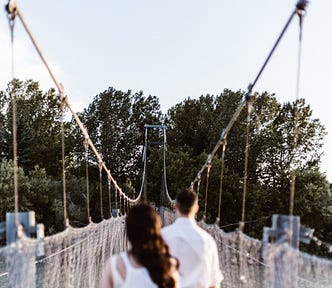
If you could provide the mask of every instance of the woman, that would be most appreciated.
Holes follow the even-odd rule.
[[[102,284],[102,288],[157,288],[179,288],[178,261],[170,255],[168,247],[162,238],[160,233],[161,225],[161,221],[159,216],[151,206],[142,203],[132,207],[126,219],[127,235],[132,248],[127,252],[123,252],[117,255],[112,256],[108,261],[105,268]]]

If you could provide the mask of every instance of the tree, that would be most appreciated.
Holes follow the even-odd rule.
[[[14,93],[16,97],[17,113],[18,154],[19,164],[26,172],[34,169],[35,164],[46,169],[48,175],[56,176],[61,175],[59,162],[61,157],[60,112],[60,108],[58,104],[54,89],[51,89],[44,93],[39,88],[39,84],[31,80],[23,81],[16,79],[9,83],[6,91],[0,91],[0,136],[0,158],[12,159],[12,96]]]
[[[46,219],[45,208],[47,208],[49,201],[47,190],[47,182],[45,170],[37,166],[26,176],[23,169],[19,167],[18,170],[18,189],[19,211],[25,211],[34,210],[36,213],[36,220],[44,222]],[[0,219],[4,222],[6,212],[14,212],[14,189],[13,176],[14,170],[12,161],[3,159],[0,163],[0,193],[1,197],[0,208]]]
[[[311,108],[302,99],[292,103],[279,104],[275,96],[265,92],[261,94],[255,93],[254,111],[250,121],[248,181],[247,185],[246,220],[251,222],[245,226],[250,235],[260,238],[263,226],[268,224],[271,214],[278,213],[288,214],[289,207],[290,175],[295,163],[297,168],[297,191],[300,190],[299,200],[301,204],[295,206],[294,214],[305,215],[312,215],[310,204],[300,199],[308,199],[314,190],[318,199],[325,199],[323,206],[317,204],[324,213],[318,214],[324,219],[324,230],[326,236],[328,226],[331,196],[326,193],[326,178],[319,171],[322,141],[326,131],[317,118],[313,120]],[[207,95],[195,100],[188,98],[170,109],[167,116],[168,132],[168,154],[173,153],[172,158],[183,159],[183,153],[187,154],[191,161],[187,170],[197,172],[192,174],[192,181],[219,138],[222,130],[228,123],[244,96],[243,91],[233,92],[228,89],[216,96]],[[232,128],[227,137],[227,146],[225,158],[225,168],[223,180],[222,211],[221,225],[238,222],[241,217],[244,168],[244,159],[246,114],[244,110]],[[207,221],[213,222],[217,215],[219,190],[220,184],[221,154],[219,150],[212,161],[209,184]],[[200,203],[203,208],[206,184],[206,174],[203,174],[200,189]],[[176,179],[176,170],[168,169],[168,179]],[[298,140],[294,149],[294,129],[298,129]],[[177,162],[179,172],[189,162]],[[298,126],[294,128],[295,113],[297,114]],[[303,224],[307,221],[308,217],[303,217]],[[190,186],[189,182],[181,188]],[[228,227],[234,230],[234,225]],[[169,167],[174,165],[168,162]]]
[[[0,217],[1,221],[5,221],[5,216],[6,212],[13,212],[15,204],[14,199],[14,194],[13,171],[13,166],[12,161],[2,160],[0,163],[0,193],[1,197],[0,210]],[[28,177],[24,175],[24,172],[22,168],[18,168],[18,181],[19,185],[18,189],[20,194],[19,196],[20,206],[24,211],[30,203],[27,200],[26,196],[30,190],[30,186],[29,182]]]
[[[80,115],[85,126],[86,126],[90,136],[97,149],[101,154],[105,163],[117,181],[124,184],[129,180],[134,186],[139,188],[142,171],[142,150],[144,142],[144,124],[160,124],[162,119],[159,103],[157,97],[153,96],[144,97],[142,92],[132,94],[132,91],[122,92],[111,87],[96,96],[91,104]],[[83,155],[83,146],[80,142],[73,150],[76,154],[78,159],[82,159]],[[72,134],[75,139],[79,139],[80,132],[76,128],[76,132]],[[93,167],[97,167],[98,163],[94,160],[89,161]]]
[[[255,148],[259,147],[259,153],[256,153],[257,158],[256,162],[257,164],[256,175],[257,179],[270,194],[270,205],[267,205],[266,210],[278,213],[288,214],[290,184],[290,174],[293,169],[297,169],[299,178],[303,172],[311,169],[316,170],[319,166],[321,153],[322,141],[326,133],[324,128],[320,123],[318,119],[311,119],[312,112],[309,106],[305,104],[303,99],[292,104],[288,103],[279,106],[279,110],[273,110],[274,114],[271,120],[266,122],[264,126],[260,128],[257,139],[253,140]],[[293,148],[294,134],[294,121],[296,110],[298,111],[298,139],[296,149]]]

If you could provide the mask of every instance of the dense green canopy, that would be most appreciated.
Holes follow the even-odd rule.
[[[143,164],[144,124],[167,124],[167,186],[170,194],[173,198],[178,190],[188,187],[205,161],[244,96],[244,92],[225,90],[218,95],[203,95],[197,99],[188,98],[170,108],[166,115],[161,112],[158,98],[154,96],[144,96],[143,92],[120,91],[111,87],[95,96],[90,104],[79,115],[96,146],[117,182],[130,197],[136,196],[141,185]],[[279,103],[274,95],[267,92],[255,95],[254,109],[250,123],[247,195],[245,211],[245,232],[260,239],[263,226],[270,225],[271,214],[288,214],[290,193],[290,172],[296,167],[295,214],[300,215],[302,223],[316,229],[317,235],[326,241],[332,242],[332,198],[326,176],[319,171],[323,139],[326,132],[319,120],[312,117],[312,111],[303,99],[290,103]],[[16,80],[8,84],[7,91],[0,91],[0,221],[4,220],[5,212],[13,209],[12,164],[12,119],[11,96],[14,92],[17,98],[20,210],[32,209],[37,212],[38,220],[47,224],[48,234],[62,229],[61,138],[61,112],[55,91],[51,89],[46,92],[41,91],[37,82]],[[65,138],[68,214],[72,225],[79,226],[87,224],[86,197],[86,160],[88,164],[91,213],[94,221],[100,221],[99,172],[97,160],[90,152],[87,160],[84,154],[84,139],[74,121],[64,120]],[[235,230],[241,217],[244,164],[246,113],[244,109],[227,138],[221,207],[221,225],[226,230]],[[147,180],[146,187],[149,201],[163,205],[163,156],[162,145],[153,145],[154,142],[162,141],[162,136],[157,129],[149,133],[149,143],[147,157]],[[207,209],[207,222],[214,222],[217,216],[220,187],[221,150],[213,157],[209,183]],[[107,178],[103,174],[103,215],[109,215]],[[200,204],[204,208],[206,174],[203,174],[199,192]],[[298,139],[296,149],[293,148],[295,112],[298,119]],[[112,206],[115,206],[113,186],[111,187]]]

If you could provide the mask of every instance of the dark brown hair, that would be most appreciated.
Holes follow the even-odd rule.
[[[177,194],[176,199],[177,206],[181,214],[188,215],[191,209],[194,205],[196,200],[197,200],[197,195],[194,190],[190,189],[184,189],[186,190],[182,190]]]
[[[131,251],[134,257],[145,267],[146,267],[153,282],[157,284],[159,288],[171,288],[175,287],[175,281],[171,274],[172,265],[171,262],[171,256],[167,245],[161,236],[160,232],[161,226],[161,221],[159,216],[153,208],[149,204],[141,203],[132,207],[128,214],[126,221],[127,234],[132,246]]]

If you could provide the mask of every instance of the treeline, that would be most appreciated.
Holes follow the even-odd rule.
[[[197,99],[188,98],[170,108],[166,115],[160,110],[159,99],[154,96],[145,96],[142,92],[120,91],[111,87],[94,97],[93,101],[79,115],[107,166],[118,183],[130,197],[135,197],[140,189],[143,164],[144,124],[167,124],[167,185],[170,194],[173,198],[178,190],[188,187],[205,161],[244,96],[244,92],[225,90],[218,95],[203,95]],[[326,133],[320,121],[312,117],[312,111],[303,99],[293,103],[279,103],[274,95],[267,92],[255,95],[254,109],[250,123],[249,154],[247,186],[247,199],[245,212],[245,233],[261,239],[263,226],[271,226],[270,219],[272,214],[289,214],[290,176],[292,163],[296,163],[296,186],[294,214],[301,216],[302,223],[315,229],[316,236],[327,242],[332,242],[332,200],[327,179],[319,170],[323,139]],[[35,210],[39,222],[45,223],[49,235],[63,229],[63,218],[61,140],[61,111],[55,90],[41,91],[37,82],[16,80],[8,84],[6,91],[0,91],[0,221],[4,221],[5,213],[14,210],[12,152],[12,115],[11,96],[14,92],[17,100],[17,113],[20,210]],[[83,137],[74,121],[64,118],[67,207],[69,219],[74,227],[88,224],[87,213],[86,162],[88,166],[88,173],[90,197],[90,212],[94,222],[101,221],[101,214],[109,218],[108,182],[104,174],[102,182],[104,208],[100,207],[99,192],[99,169],[97,161],[89,150],[87,159]],[[241,217],[244,168],[244,155],[246,131],[246,114],[244,110],[228,135],[223,183],[220,226],[227,230],[235,230]],[[163,140],[157,129],[149,131],[146,192],[148,200],[163,205],[163,156],[162,145],[152,145]],[[214,223],[217,216],[220,186],[221,151],[213,158],[209,182],[207,209],[207,222]],[[206,175],[203,175],[200,187],[200,206],[204,207]],[[297,148],[293,149],[294,126],[295,112],[299,122]],[[324,249],[306,245],[306,251],[324,254]],[[111,206],[115,208],[114,189],[111,186]]]

